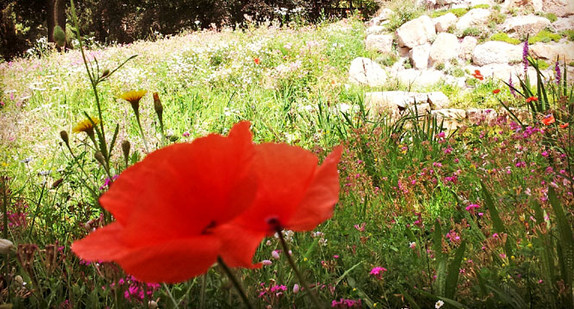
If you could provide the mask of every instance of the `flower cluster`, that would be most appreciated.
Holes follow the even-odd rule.
[[[253,144],[249,122],[240,122],[231,129],[227,137],[215,134],[196,139],[191,143],[174,144],[149,154],[144,160],[126,169],[100,199],[100,204],[114,215],[116,221],[73,243],[72,249],[80,258],[90,261],[116,262],[127,272],[145,282],[180,282],[204,273],[220,258],[230,267],[253,268],[252,258],[262,239],[286,228],[295,231],[308,231],[332,216],[339,193],[339,181],[337,167],[343,148],[338,146],[318,167],[318,158],[312,153],[295,146],[273,143]]]

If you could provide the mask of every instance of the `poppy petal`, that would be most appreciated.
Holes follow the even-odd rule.
[[[122,233],[123,228],[119,223],[115,222],[101,228],[97,229],[86,237],[73,243],[71,249],[79,258],[89,261],[97,261],[108,262],[113,260],[124,254],[126,247],[124,243],[122,243],[118,236]]]
[[[265,143],[256,145],[256,155],[254,161],[254,167],[258,177],[258,191],[253,206],[240,216],[244,225],[257,230],[266,231],[271,234],[275,232],[274,227],[270,227],[268,223],[271,219],[278,220],[279,224],[284,227],[302,200],[314,174],[318,161],[315,155],[299,147],[283,144]]]
[[[235,125],[228,137],[213,134],[196,140],[190,144],[175,144],[151,153],[141,162],[127,169],[111,187],[109,191],[101,197],[100,203],[113,214],[125,227],[124,235],[127,242],[144,243],[175,238],[183,238],[203,233],[205,229],[231,220],[250,205],[255,195],[255,179],[249,171],[254,152],[248,121]]]
[[[253,257],[260,243],[265,236],[265,232],[250,230],[235,224],[225,224],[214,230],[214,236],[218,237],[221,241],[222,245],[219,251],[219,255],[229,267],[259,268],[262,265],[252,263]]]
[[[342,152],[342,146],[338,146],[333,151],[324,161],[322,165],[317,170],[303,200],[287,224],[291,230],[298,231],[308,231],[314,229],[317,225],[331,217],[333,213],[334,207],[338,200],[340,187],[339,180],[339,176],[337,168]]]
[[[209,235],[203,235],[198,237],[187,239],[178,239],[169,241],[162,243],[153,243],[146,246],[135,248],[125,253],[121,258],[117,259],[117,263],[128,273],[145,282],[159,282],[172,283],[181,282],[204,273],[216,262],[220,246],[220,242],[216,237]]]

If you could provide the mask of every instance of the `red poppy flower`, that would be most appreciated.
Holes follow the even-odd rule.
[[[260,59],[258,58],[254,58],[254,63],[257,65],[261,64],[260,63]]]
[[[254,165],[259,185],[254,205],[237,219],[236,223],[244,227],[271,235],[279,229],[288,229],[296,231],[308,231],[314,229],[317,225],[331,217],[336,203],[339,197],[339,180],[337,168],[342,152],[342,146],[337,146],[319,167],[318,158],[310,152],[298,147],[285,144],[267,143],[255,146],[256,150]]]
[[[475,72],[471,75],[474,77],[480,80],[483,80],[484,78],[480,71],[479,70],[475,70]]]
[[[493,94],[497,94],[500,93],[501,90],[499,89],[495,89],[491,92],[493,92]]]
[[[125,170],[111,187],[100,199],[100,204],[114,215],[117,221],[97,230],[83,239],[73,243],[72,250],[84,260],[115,261],[127,272],[144,281],[151,282],[180,282],[206,272],[220,255],[233,266],[240,265],[250,266],[252,255],[251,247],[256,246],[263,236],[253,232],[244,231],[238,226],[229,226],[229,222],[251,206],[256,195],[256,180],[251,169],[255,151],[248,122],[240,122],[232,128],[228,137],[212,134],[189,143],[175,144],[151,153],[142,161]],[[228,241],[233,241],[233,250],[223,249]]]
[[[559,127],[563,129],[568,128],[569,124],[570,123],[563,123],[565,124],[560,124]]]
[[[555,121],[555,117],[551,114],[549,115],[548,115],[542,119],[542,123],[547,126],[554,123]]]
[[[528,103],[534,101],[538,101],[538,98],[534,96],[533,96],[531,97],[530,97],[526,99],[526,103]]]

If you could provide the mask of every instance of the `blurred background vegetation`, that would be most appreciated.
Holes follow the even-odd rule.
[[[128,43],[141,39],[151,40],[166,35],[175,34],[185,30],[196,30],[226,26],[235,27],[246,27],[251,23],[260,24],[267,21],[277,20],[283,24],[293,22],[316,22],[325,18],[336,17],[343,17],[355,10],[360,10],[365,17],[373,14],[377,8],[376,0],[352,0],[348,1],[334,0],[176,0],[169,1],[157,0],[79,0],[74,3],[79,11],[83,35],[93,38],[95,42],[106,44],[111,43]],[[0,0],[0,56],[7,60],[21,55],[40,41],[54,42],[54,29],[58,26],[71,37],[71,27],[65,27],[70,21],[69,14],[70,2],[66,0]],[[73,42],[68,41],[65,48],[73,48]]]

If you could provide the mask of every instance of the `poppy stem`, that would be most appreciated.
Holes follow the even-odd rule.
[[[286,257],[289,263],[303,287],[307,292],[313,303],[315,308],[319,308],[319,309],[323,308],[316,295],[314,291],[309,288],[309,286],[296,266],[292,258],[287,244],[282,233],[281,227],[276,229],[277,233],[279,237],[280,242]]]
[[[169,298],[173,303],[175,307],[175,308],[179,308],[179,304],[178,303],[175,299],[171,293],[171,292],[167,284],[163,283],[162,284]]]
[[[232,282],[235,288],[239,293],[246,307],[246,308],[253,309],[253,308],[249,301],[243,288],[237,279],[226,264],[224,262],[222,258],[218,256],[217,261],[218,263]]]

